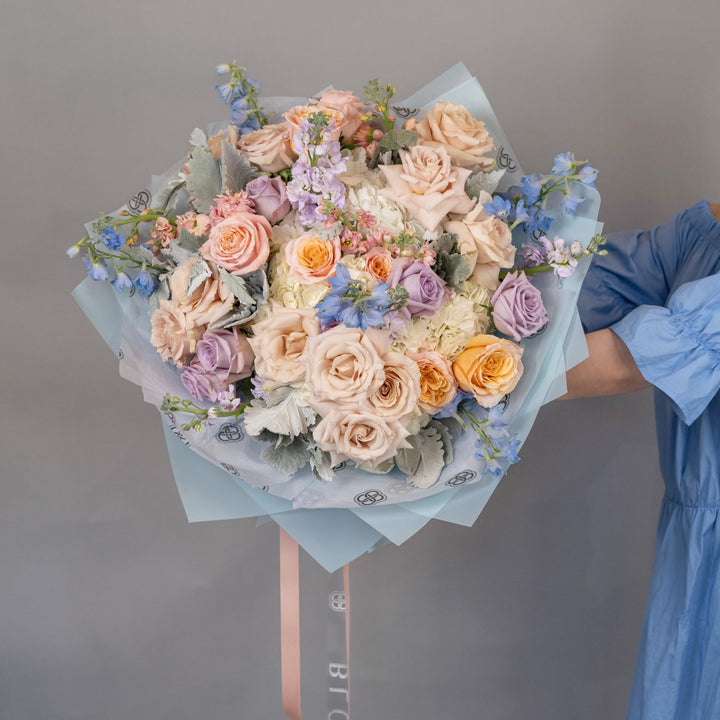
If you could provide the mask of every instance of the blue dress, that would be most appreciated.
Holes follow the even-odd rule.
[[[661,469],[666,488],[657,531],[654,564],[626,720],[720,720],[720,393],[720,226],[704,200],[652,231],[616,233],[608,238],[608,254],[594,259],[582,289],[579,307],[586,332],[609,327],[625,342],[644,377],[655,387],[655,410]]]

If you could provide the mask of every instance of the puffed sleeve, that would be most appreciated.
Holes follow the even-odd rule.
[[[679,213],[669,222],[647,231],[630,231],[615,233],[608,236],[607,255],[594,257],[583,284],[578,304],[578,308],[585,331],[590,332],[609,327],[640,305],[665,305],[680,263],[697,237],[704,231],[709,219],[714,222],[706,201],[701,201],[692,207]]]
[[[670,398],[678,415],[688,426],[697,419],[720,389],[720,273],[679,286],[672,295],[666,307],[643,305],[633,310],[611,328],[626,344],[644,378]]]

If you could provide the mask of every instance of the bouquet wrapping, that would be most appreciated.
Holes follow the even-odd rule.
[[[231,65],[231,82],[217,87],[233,107],[233,127],[224,123],[193,133],[191,157],[157,178],[112,215],[89,224],[86,263],[90,276],[74,290],[75,299],[120,361],[120,375],[142,387],[144,399],[161,409],[170,462],[190,522],[249,517],[274,521],[330,572],[385,543],[401,544],[433,518],[470,526],[476,519],[530,431],[541,405],[564,393],[564,372],[585,357],[586,347],[575,305],[590,253],[597,251],[599,195],[592,184],[596,172],[567,153],[557,157],[551,176],[524,175],[479,83],[459,64],[410,97],[396,103],[390,88],[370,83],[366,105],[330,89],[319,98],[256,98],[252,84]],[[445,144],[452,113],[467,117],[475,135]],[[226,255],[231,240],[249,234],[266,239],[247,254]],[[283,126],[289,143],[269,154],[252,139],[267,140]],[[473,245],[479,227],[503,232],[491,249]],[[138,233],[121,252],[123,223]],[[130,266],[108,258],[134,257]]]

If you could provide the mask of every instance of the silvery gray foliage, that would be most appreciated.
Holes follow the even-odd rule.
[[[192,204],[198,213],[208,214],[215,196],[221,194],[223,185],[219,160],[215,158],[207,145],[199,145],[192,150],[188,164],[187,189],[193,199]]]
[[[408,482],[419,488],[427,488],[434,484],[438,479],[445,465],[445,443],[443,435],[436,425],[428,425],[416,435],[406,438],[412,447],[399,449],[395,461],[398,467],[406,476]]]
[[[221,163],[222,181],[224,191],[233,194],[244,190],[248,183],[259,176],[259,172],[251,165],[246,156],[233,146],[226,139],[222,143]]]

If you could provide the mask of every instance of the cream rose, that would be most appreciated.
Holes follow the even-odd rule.
[[[218,320],[229,312],[235,301],[235,297],[225,284],[221,281],[218,269],[213,265],[208,265],[210,272],[210,276],[205,278],[200,284],[189,293],[187,291],[190,274],[198,259],[191,257],[175,269],[167,278],[172,300],[177,304],[179,311],[184,313],[194,325],[208,325]]]
[[[309,232],[285,244],[285,254],[290,273],[303,283],[312,284],[320,282],[335,274],[335,266],[341,256],[340,238],[336,237],[331,240],[325,240],[318,234],[314,232]]]
[[[411,356],[418,366],[420,374],[420,387],[421,391],[418,403],[421,409],[432,416],[440,411],[445,405],[453,401],[457,394],[457,385],[450,362],[442,355],[436,352],[423,352]]]
[[[321,449],[331,453],[331,459],[334,464],[347,460],[351,460],[358,464],[374,468],[397,453],[398,449],[411,447],[406,440],[409,431],[397,419],[379,417],[367,411],[348,409],[333,409],[320,421],[313,431],[313,437]]]
[[[373,413],[379,416],[401,418],[411,413],[416,412],[418,400],[420,396],[420,373],[417,363],[413,360],[400,353],[390,352],[384,356],[384,369],[385,379],[375,393],[369,397],[369,403]]]
[[[453,362],[453,372],[461,389],[472,393],[480,405],[487,408],[495,406],[504,396],[515,388],[523,372],[522,358],[523,350],[513,342],[490,335],[481,334],[471,339],[467,344],[465,349]]]
[[[213,262],[235,275],[244,275],[262,267],[269,258],[269,240],[272,230],[270,224],[265,217],[250,212],[240,211],[226,218],[213,227],[206,242],[201,246],[200,251],[205,259]]]
[[[264,172],[274,173],[292,166],[297,155],[292,148],[292,142],[290,134],[290,126],[286,123],[269,124],[260,129],[239,137],[237,144],[238,148],[248,159],[254,165]]]
[[[447,151],[455,165],[468,168],[477,166],[484,171],[489,171],[495,164],[495,160],[485,156],[494,150],[493,141],[484,123],[474,118],[464,106],[440,100],[415,127],[420,136],[419,144],[430,147],[442,147]]]
[[[495,291],[498,284],[498,275],[500,268],[510,268],[514,265],[516,249],[512,243],[512,234],[507,224],[499,218],[487,215],[482,208],[483,197],[463,220],[452,220],[445,223],[444,229],[459,236],[457,242],[459,251],[464,255],[471,269],[473,281]]]
[[[320,324],[313,309],[292,309],[278,308],[271,317],[252,326],[254,337],[249,338],[249,342],[255,354],[255,371],[261,378],[285,385],[294,385],[304,382],[306,372],[302,360],[305,356],[308,338],[320,334]]]
[[[400,150],[402,165],[384,165],[380,167],[390,186],[380,192],[397,202],[418,218],[429,231],[434,231],[445,216],[449,213],[465,214],[472,208],[473,202],[465,193],[464,184],[471,171],[452,166],[449,154],[442,148],[433,148],[422,146],[414,146],[408,151]]]
[[[342,119],[340,127],[340,135],[347,139],[352,139],[360,126],[364,105],[354,93],[347,91],[329,90],[325,90],[322,94],[319,100],[310,100],[311,106],[317,107],[323,111],[330,110],[339,113]]]
[[[307,352],[302,360],[306,370],[306,380],[311,392],[311,404],[322,412],[323,407],[349,407],[358,408],[366,404],[369,396],[375,393],[385,380],[384,365],[381,355],[385,354],[387,347],[386,342],[380,333],[363,332],[358,329],[339,325],[323,333],[308,338]]]
[[[151,316],[151,343],[157,350],[163,360],[173,360],[177,366],[186,365],[196,350],[197,343],[201,340],[206,326],[198,326],[179,308],[178,304],[170,300],[161,300],[158,307]]]

